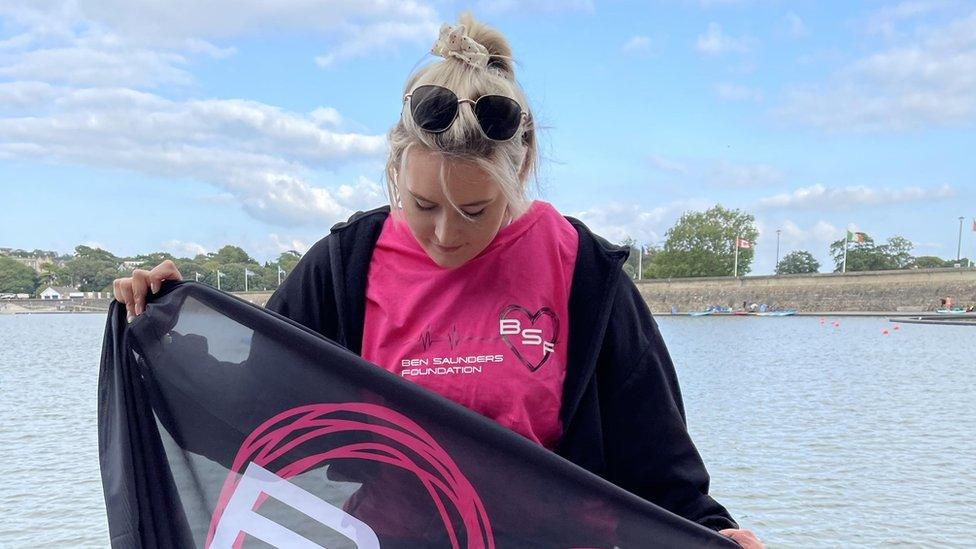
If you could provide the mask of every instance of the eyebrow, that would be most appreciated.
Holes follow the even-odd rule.
[[[457,206],[463,208],[470,207],[474,207],[478,206],[485,205],[493,201],[493,199],[487,199],[465,204],[461,204]],[[424,197],[420,195],[409,189],[408,190],[413,197],[430,203],[437,204],[437,202]]]

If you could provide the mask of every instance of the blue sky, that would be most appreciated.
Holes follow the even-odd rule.
[[[305,249],[353,211],[383,204],[382,177],[386,132],[399,115],[401,85],[414,67],[437,59],[427,53],[440,26],[466,8],[507,35],[518,62],[518,75],[543,130],[543,162],[537,195],[614,241],[630,236],[648,244],[657,244],[682,212],[719,203],[755,214],[760,230],[754,274],[769,273],[773,269],[777,229],[781,229],[781,256],[791,249],[808,249],[828,268],[827,246],[848,228],[869,233],[878,240],[901,234],[916,243],[915,254],[955,258],[959,216],[966,216],[962,255],[976,254],[976,172],[972,158],[976,142],[976,5],[969,1],[839,2],[751,0],[676,0],[653,2],[528,1],[432,2],[237,0],[149,2],[82,0],[67,3],[6,0],[0,10],[0,246],[65,251],[82,242],[125,255],[164,249],[185,256],[235,242],[263,261],[289,248]]]

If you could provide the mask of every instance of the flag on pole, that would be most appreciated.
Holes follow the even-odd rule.
[[[245,276],[253,276],[256,274],[252,271],[251,271],[245,267],[244,272]]]
[[[855,243],[861,243],[865,242],[866,234],[862,232],[853,232],[849,230],[847,232],[847,237],[848,241]]]
[[[737,246],[740,248],[747,249],[751,248],[752,244],[751,242],[745,239],[741,238],[737,238]]]

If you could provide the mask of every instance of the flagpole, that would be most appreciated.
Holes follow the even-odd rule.
[[[245,266],[244,275],[245,289],[245,293],[249,292],[248,291],[248,271],[246,267]]]
[[[846,266],[847,258],[848,246],[850,231],[846,229],[845,234],[844,253],[842,267],[842,273],[846,273]]]
[[[639,248],[638,271],[637,276],[637,280],[640,281],[642,277],[642,264],[643,248],[643,244],[641,244]]]
[[[216,271],[217,285],[217,289],[220,290],[220,282],[221,274],[218,268]]]
[[[733,277],[737,279],[737,264],[738,260],[739,240],[739,236],[737,235],[735,240],[734,267],[734,272]]]

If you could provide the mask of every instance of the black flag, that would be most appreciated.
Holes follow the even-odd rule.
[[[480,415],[390,373],[296,323],[202,284],[167,284],[139,317],[127,325],[124,307],[112,304],[105,333],[99,383],[99,442],[102,477],[112,543],[115,547],[354,547],[358,548],[437,547],[470,548],[519,547],[736,547],[731,540],[636,497]]]

